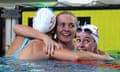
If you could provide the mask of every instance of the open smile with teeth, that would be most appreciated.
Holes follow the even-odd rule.
[[[64,34],[62,35],[68,36],[71,34]]]
[[[64,33],[63,36],[71,36],[71,34],[69,33]]]

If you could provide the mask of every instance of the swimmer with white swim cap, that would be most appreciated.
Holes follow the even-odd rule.
[[[37,12],[33,19],[33,28],[41,32],[42,32],[46,33],[51,31],[55,26],[56,18],[52,10],[53,9],[47,8],[40,8]]]
[[[40,32],[47,33],[51,31],[55,26],[56,18],[53,12],[50,8],[40,8],[37,12],[33,19],[33,28],[39,31]],[[18,58],[19,54],[24,58],[22,55],[23,54],[20,54],[25,47],[26,49],[27,44],[28,46],[30,41],[34,42],[36,40],[32,39],[28,38],[30,37],[24,37],[22,44],[18,49],[15,49],[17,50],[10,55],[13,57]],[[29,49],[32,50],[32,49],[33,48]]]

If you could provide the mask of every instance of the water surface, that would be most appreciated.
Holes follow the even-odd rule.
[[[1,57],[0,60],[0,72],[120,72],[120,70],[115,68],[104,66],[96,65],[82,64],[78,63],[80,64],[68,62],[61,62],[48,60],[44,60],[30,61],[24,61],[18,60],[14,58],[8,57]],[[109,61],[108,64],[110,63]]]

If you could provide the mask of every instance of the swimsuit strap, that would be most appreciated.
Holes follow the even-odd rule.
[[[77,52],[77,50],[74,46],[73,52]]]
[[[26,37],[25,37],[23,42],[20,48],[17,48],[19,49],[15,51],[11,56],[15,57],[16,58],[17,58],[19,54],[26,45],[28,43],[29,39]]]

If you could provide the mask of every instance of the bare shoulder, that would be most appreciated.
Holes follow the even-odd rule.
[[[20,36],[16,36],[14,40],[11,44],[8,50],[5,54],[5,56],[9,56],[18,49],[21,45],[23,41],[24,37]]]

